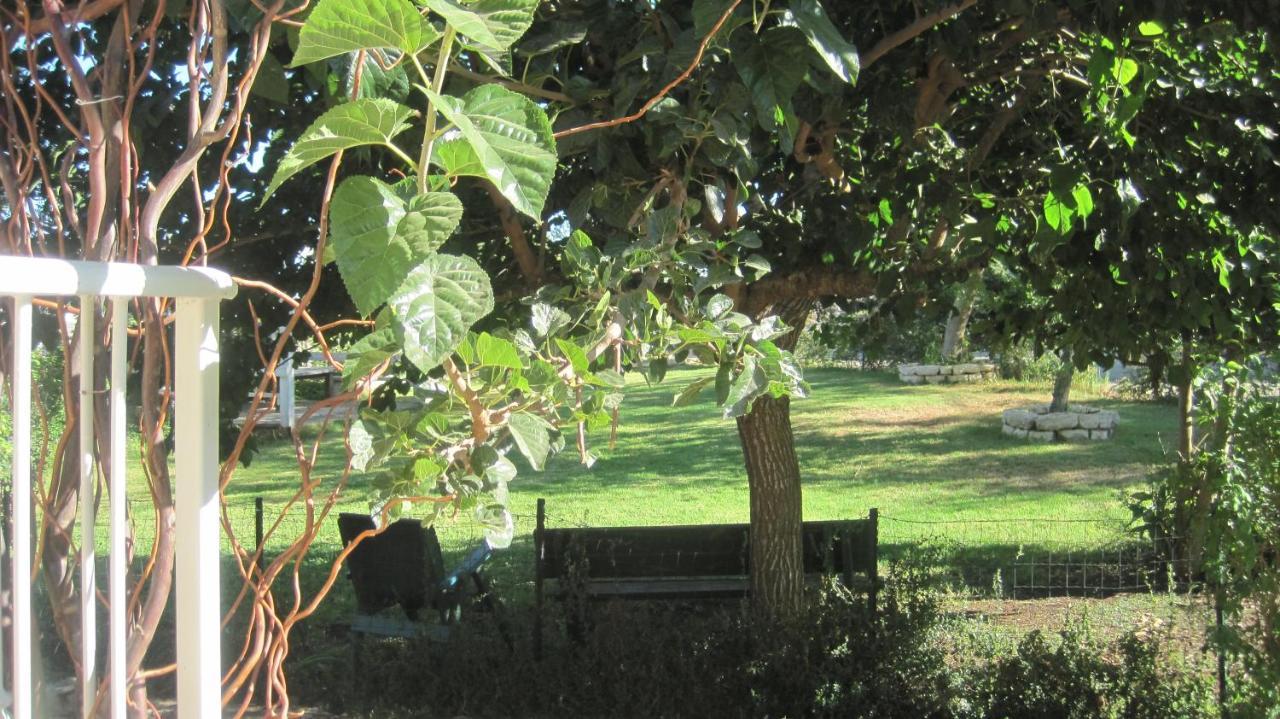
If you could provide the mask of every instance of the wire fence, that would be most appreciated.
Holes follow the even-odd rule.
[[[1123,520],[1049,517],[929,521],[879,513],[879,552],[885,571],[909,557],[926,564],[949,594],[967,598],[1032,599],[1062,597],[1107,597],[1119,594],[1162,592],[1188,592],[1198,589],[1181,538],[1169,537],[1156,540],[1129,532]],[[296,506],[281,516],[281,506],[251,498],[236,498],[225,508],[238,545],[252,553],[263,541],[266,556],[283,550],[309,527],[305,509]],[[466,517],[444,518],[434,524],[446,555],[461,554],[484,539],[483,527]],[[361,507],[343,505],[333,510],[317,532],[317,559],[341,548],[335,517],[339,511],[362,511]],[[515,513],[517,533],[507,564],[520,565],[528,542],[537,518],[531,514]],[[134,516],[138,555],[149,551],[154,533],[154,514],[143,511]],[[588,517],[548,513],[548,527],[593,527]],[[231,552],[231,540],[223,533],[224,552]]]
[[[924,557],[949,591],[957,595],[975,598],[1027,599],[1062,597],[1106,597],[1124,593],[1187,592],[1196,589],[1182,537],[1147,538],[1128,531],[1121,520],[1044,517],[1010,519],[925,521],[880,514],[881,555],[893,563],[911,554]]]

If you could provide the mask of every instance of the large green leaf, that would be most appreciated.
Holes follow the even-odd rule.
[[[739,375],[733,380],[724,403],[723,414],[724,418],[733,418],[742,416],[748,413],[754,400],[768,390],[769,380],[764,368],[754,355],[747,355],[742,369]]]
[[[541,0],[481,0],[464,4],[448,0],[425,0],[425,5],[445,19],[458,33],[483,46],[498,50],[504,50],[510,47],[523,36],[532,23],[534,11]]]
[[[794,121],[795,115],[792,105],[792,97],[803,80],[807,63],[807,50],[799,40],[800,34],[790,28],[773,28],[761,34],[759,40],[748,45],[736,66],[751,95],[761,127],[770,132],[777,130],[780,124],[785,125]]]
[[[434,38],[436,31],[421,16],[409,0],[320,0],[299,33],[299,42],[291,66],[296,67],[319,60],[363,49],[397,49],[406,53],[414,53]]]
[[[368,315],[385,302],[404,281],[413,268],[428,258],[456,229],[463,212],[462,203],[450,192],[435,192],[419,195],[411,189],[398,189],[371,177],[355,176],[344,181],[335,192],[330,209],[330,240],[333,244],[339,270],[350,294],[360,312]]]
[[[557,165],[556,147],[550,123],[545,112],[530,99],[497,85],[487,84],[473,89],[460,98],[438,96],[428,91],[433,104],[458,131],[459,136],[441,144],[433,158],[451,176],[474,176],[489,180],[518,211],[539,220]]]
[[[299,138],[281,161],[261,202],[265,203],[278,187],[301,170],[342,150],[363,145],[390,145],[392,139],[410,126],[408,120],[415,114],[413,110],[387,99],[361,99],[334,107],[317,119]]]
[[[541,471],[550,451],[550,426],[542,419],[534,415],[521,412],[516,412],[509,418],[508,428],[519,450],[534,470]]]
[[[819,0],[797,0],[783,15],[782,24],[795,26],[801,30],[829,68],[844,81],[852,85],[856,83],[860,67],[859,57],[856,48],[845,40],[841,33],[832,23]]]
[[[465,337],[472,325],[493,309],[493,295],[488,274],[470,257],[438,254],[432,256],[411,271],[405,281],[388,302],[401,335],[406,358],[425,373],[435,369]]]

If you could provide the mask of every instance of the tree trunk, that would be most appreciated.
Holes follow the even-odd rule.
[[[750,500],[751,538],[750,542],[751,572],[750,586],[753,606],[764,618],[778,619],[794,616],[804,604],[804,579],[802,561],[802,488],[787,397],[777,398],[767,395],[756,399],[748,413],[736,420],[747,472]],[[812,308],[810,300],[793,300],[774,305],[760,315],[776,314],[795,330],[775,342],[782,350],[794,349]]]
[[[802,493],[799,469],[789,411],[789,397],[776,398],[766,395],[754,401],[750,412],[736,420],[744,454],[750,497],[751,547],[751,594],[754,607],[766,616],[781,617],[794,615],[803,605],[802,526]]]
[[[967,325],[972,315],[976,302],[978,292],[976,287],[970,287],[971,282],[965,284],[960,290],[959,296],[954,310],[949,315],[945,328],[941,354],[944,362],[952,360],[965,349]],[[977,275],[980,281],[981,273]]]
[[[1055,379],[1050,407],[1050,412],[1065,412],[1068,408],[1070,391],[1074,374],[1074,367],[1071,349],[1062,351],[1061,358],[1062,364]]]
[[[1178,400],[1178,450],[1181,462],[1190,462],[1195,449],[1194,427],[1195,429],[1193,373],[1190,350],[1188,344],[1184,341],[1183,361],[1181,366],[1177,384]]]

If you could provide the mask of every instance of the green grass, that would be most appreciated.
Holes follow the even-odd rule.
[[[1173,406],[1123,402],[1082,395],[1073,398],[1119,410],[1122,424],[1113,441],[1076,444],[1032,444],[1000,434],[1000,410],[1046,400],[1048,387],[1006,382],[961,386],[902,386],[892,374],[823,369],[809,371],[813,397],[793,402],[793,419],[804,484],[804,512],[807,519],[862,517],[873,506],[882,512],[881,535],[887,556],[925,537],[940,537],[954,544],[953,560],[989,565],[1010,559],[1025,547],[1089,547],[1120,539],[1128,512],[1120,500],[1121,492],[1139,486],[1151,468],[1163,462],[1176,427]],[[556,458],[542,474],[524,470],[512,487],[511,509],[517,518],[517,541],[494,560],[498,580],[523,595],[531,578],[531,538],[537,497],[546,497],[552,526],[739,522],[748,519],[748,489],[734,423],[708,402],[689,408],[671,408],[671,397],[700,371],[674,371],[663,385],[650,387],[635,377],[624,407],[616,447],[609,450],[607,432],[590,439],[599,460],[592,469],[580,466],[573,451]],[[264,497],[268,527],[298,487],[299,475],[291,444],[263,436],[262,451],[249,467],[238,469],[228,488],[228,505],[240,542],[253,544],[253,498]],[[454,556],[481,538],[479,528],[465,516],[437,524],[446,552]],[[315,476],[325,478],[317,498],[332,490],[346,457],[335,432],[323,445]],[[338,502],[341,511],[367,510],[366,478],[356,476]],[[302,508],[297,506],[283,519],[279,539],[267,543],[270,551],[303,526]],[[316,560],[333,555],[339,542],[333,522],[320,532]],[[140,475],[134,472],[134,507],[145,510]],[[140,546],[148,546],[149,517],[138,516]],[[1097,522],[1059,522],[1065,519],[1089,519]]]

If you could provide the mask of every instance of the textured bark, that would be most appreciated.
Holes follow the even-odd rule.
[[[952,360],[966,348],[966,337],[967,327],[981,291],[984,271],[980,269],[959,287],[955,305],[947,320],[941,353],[944,361]]]
[[[757,399],[747,414],[738,418],[737,423],[747,473],[750,499],[751,543],[751,573],[750,586],[753,605],[762,617],[779,619],[794,615],[804,605],[804,579],[802,561],[802,486],[789,409],[789,397],[775,398],[767,395]],[[795,330],[777,341],[779,347],[786,350],[794,349],[813,305],[809,299],[798,299],[774,304],[760,315],[776,314]]]
[[[1069,402],[1070,391],[1074,374],[1074,365],[1072,361],[1072,354],[1070,350],[1066,350],[1061,354],[1062,365],[1055,379],[1050,410],[1052,412],[1062,412],[1067,410]]]
[[[795,614],[804,603],[801,532],[802,516],[802,489],[789,412],[789,397],[775,398],[766,395],[756,400],[750,412],[736,420],[743,449],[750,493],[751,555],[751,594],[754,606],[767,615],[781,617]]]
[[[1178,448],[1181,461],[1189,463],[1195,450],[1196,442],[1195,431],[1193,378],[1195,373],[1193,353],[1189,336],[1184,334],[1180,372],[1177,384],[1179,414]]]

